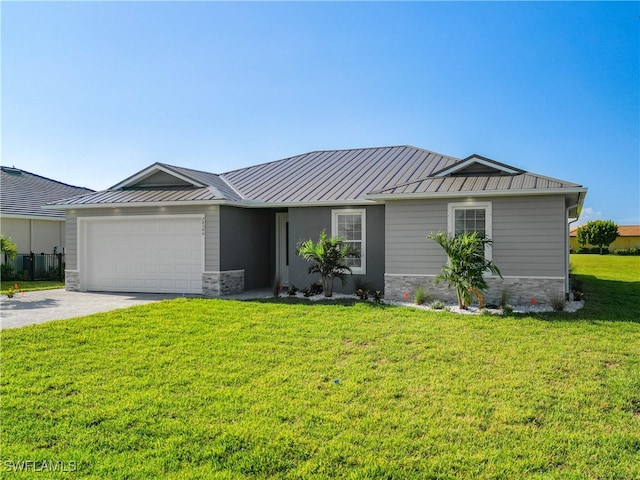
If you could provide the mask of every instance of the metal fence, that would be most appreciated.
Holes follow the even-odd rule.
[[[5,255],[1,267],[1,276],[2,280],[52,280],[64,281],[65,258],[65,254],[31,254],[18,254],[15,258],[11,259]]]

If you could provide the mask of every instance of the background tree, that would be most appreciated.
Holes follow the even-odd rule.
[[[1,252],[11,259],[15,258],[17,254],[17,248],[15,243],[10,239],[6,238],[2,235],[0,235],[0,248]]]
[[[483,296],[482,291],[487,289],[487,284],[483,273],[488,271],[502,277],[500,270],[493,262],[485,258],[484,246],[491,241],[483,239],[477,232],[460,234],[456,236],[449,236],[442,232],[431,234],[427,237],[438,243],[444,250],[448,257],[448,263],[444,266],[440,275],[436,277],[435,282],[438,283],[443,280],[447,281],[449,285],[455,288],[458,300],[458,306],[462,309],[467,309],[472,300],[472,293],[478,296],[479,308],[483,308]]]
[[[339,278],[344,286],[346,282],[346,275],[351,273],[351,269],[347,264],[347,258],[359,255],[353,248],[340,237],[328,237],[325,231],[322,231],[317,244],[310,239],[298,244],[297,251],[298,255],[311,263],[308,270],[309,273],[320,273],[322,284],[325,297],[331,297],[333,292],[333,282],[335,278]]]
[[[576,236],[578,243],[582,246],[586,244],[597,246],[600,248],[600,254],[603,254],[603,247],[608,247],[618,236],[618,227],[616,223],[611,220],[593,220],[581,226],[577,229]]]

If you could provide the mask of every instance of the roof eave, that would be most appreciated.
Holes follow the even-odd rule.
[[[373,205],[377,203],[376,200],[362,199],[353,199],[329,201],[293,202],[267,202],[246,200],[236,201],[222,199],[220,200],[180,201],[165,202],[161,201],[157,202],[132,202],[110,203],[70,204],[56,204],[43,206],[42,209],[53,210],[98,209],[103,208],[167,207],[180,206],[196,206],[219,205],[231,206],[243,208],[284,208],[305,207],[340,206]]]
[[[168,201],[146,202],[128,202],[73,204],[55,204],[43,206],[42,209],[53,210],[64,210],[87,209],[112,208],[159,207],[186,206],[203,206],[210,205],[233,204],[237,202],[231,202],[227,200],[192,200],[188,201]]]
[[[32,220],[55,221],[64,221],[64,217],[60,216],[48,215],[44,212],[42,215],[34,214],[19,214],[5,213],[1,213],[0,216],[4,219],[11,219]]]
[[[521,196],[542,195],[565,194],[577,194],[586,193],[588,189],[581,187],[569,187],[565,188],[541,189],[524,189],[516,190],[468,191],[446,192],[432,192],[410,193],[393,194],[389,193],[373,193],[365,196],[365,199],[382,201],[393,200],[422,199],[445,198],[476,197],[503,196]]]

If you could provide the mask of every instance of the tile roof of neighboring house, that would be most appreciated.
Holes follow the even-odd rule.
[[[618,228],[618,236],[622,237],[633,236],[640,236],[640,225],[631,225],[627,226],[619,225]],[[574,238],[577,234],[577,231],[579,227],[575,227],[570,230],[570,236]]]
[[[94,192],[86,188],[73,186],[44,177],[13,167],[4,167],[0,168],[0,214],[4,216],[13,215],[27,217],[64,218],[64,212],[40,209],[43,205],[79,195]]]
[[[433,192],[453,195],[466,192],[483,193],[524,193],[534,191],[546,192],[552,189],[584,189],[579,185],[533,174],[476,155],[461,159],[410,146],[382,147],[323,151],[316,151],[221,174],[217,174],[157,163],[132,176],[108,190],[57,203],[61,206],[67,206],[177,202],[223,201],[251,206],[259,206],[367,202],[379,198],[402,195],[429,195]],[[168,175],[175,175],[179,180],[175,186],[158,186]]]

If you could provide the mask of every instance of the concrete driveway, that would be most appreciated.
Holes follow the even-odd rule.
[[[133,294],[70,292],[62,289],[25,292],[23,297],[20,293],[10,299],[3,295],[0,301],[0,329],[19,327],[47,322],[52,320],[65,319],[82,316],[159,301],[165,299],[176,298],[180,295],[162,294]]]

